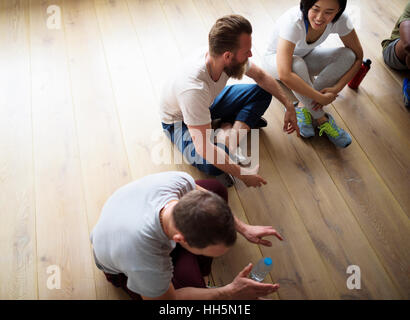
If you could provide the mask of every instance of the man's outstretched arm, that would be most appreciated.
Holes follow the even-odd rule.
[[[263,237],[275,235],[279,240],[283,240],[282,236],[271,226],[257,226],[249,225],[238,219],[234,213],[235,225],[236,231],[242,235],[249,241],[253,243],[268,246],[272,245],[270,241],[263,239]],[[196,189],[204,191],[208,191],[200,186],[196,185]]]
[[[285,106],[286,110],[284,122],[284,129],[288,134],[292,133],[296,131],[298,136],[300,136],[299,128],[297,125],[297,121],[295,109],[293,104],[286,96],[284,92],[276,80],[270,75],[262,69],[254,64],[252,64],[246,74],[248,76],[252,78],[258,85],[277,99]]]

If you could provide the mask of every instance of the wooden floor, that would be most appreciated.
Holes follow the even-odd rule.
[[[187,57],[194,48],[207,45],[207,34],[215,19],[224,14],[240,13],[253,23],[253,61],[258,64],[276,18],[287,8],[299,4],[296,0],[3,0],[0,6],[0,299],[128,299],[123,293],[108,283],[93,262],[89,235],[107,198],[120,186],[151,173],[169,170],[185,170],[197,178],[205,177],[190,165],[171,165],[153,162],[153,155],[162,155],[159,149],[174,150],[162,133],[157,110],[161,83],[177,62]],[[266,114],[269,125],[260,134],[260,173],[269,183],[260,189],[248,189],[240,182],[229,190],[230,204],[236,215],[248,223],[273,225],[285,238],[284,242],[274,241],[271,248],[252,245],[239,236],[237,244],[226,256],[215,260],[212,277],[217,286],[229,283],[248,262],[255,262],[263,255],[272,257],[275,265],[268,281],[278,282],[282,287],[272,299],[410,299],[410,117],[402,102],[401,85],[404,76],[385,67],[382,60],[380,41],[388,37],[407,0],[381,1],[349,0],[348,10],[353,15],[366,57],[373,59],[372,68],[358,91],[345,88],[333,105],[326,108],[339,124],[351,133],[354,142],[345,150],[335,149],[327,139],[317,137],[308,141],[282,133],[283,108],[275,99]],[[49,5],[59,5],[62,15],[62,29],[51,30],[46,27]],[[346,284],[349,265],[358,265],[361,271],[361,290],[349,290]],[[48,268],[55,265],[61,269],[61,289],[47,289]]]

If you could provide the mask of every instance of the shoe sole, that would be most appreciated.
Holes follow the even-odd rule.
[[[342,148],[346,148],[351,145],[351,142],[349,143],[345,146]]]
[[[310,138],[314,137],[316,135],[306,136],[301,133],[300,134],[302,137],[307,139]]]

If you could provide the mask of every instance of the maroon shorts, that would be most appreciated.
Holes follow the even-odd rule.
[[[204,256],[195,255],[188,251],[178,244],[177,245],[170,255],[172,259],[174,270],[172,281],[175,289],[186,287],[206,288],[206,285],[202,277],[209,275],[211,271],[212,258]],[[104,273],[108,281],[112,283],[114,286],[122,288],[134,300],[140,300],[142,299],[140,295],[128,289],[127,284],[128,277],[124,274],[110,274]],[[226,201],[228,201],[228,193],[225,187],[215,179],[210,179],[208,180],[196,180],[196,184],[219,195]]]

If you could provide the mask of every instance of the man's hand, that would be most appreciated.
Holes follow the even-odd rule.
[[[254,175],[241,175],[240,178],[245,184],[248,187],[260,187],[264,184],[267,184],[266,180],[263,179],[260,175],[256,174]]]
[[[283,239],[281,235],[271,226],[258,226],[244,225],[244,229],[242,233],[242,234],[249,242],[266,246],[272,246],[272,243],[269,241],[262,238],[264,237],[273,235],[275,236],[280,240],[282,241]]]
[[[285,113],[284,120],[284,125],[283,130],[289,134],[293,133],[295,131],[297,132],[297,136],[300,137],[300,133],[299,128],[297,124],[297,120],[296,113],[294,108],[290,109],[287,109]]]
[[[259,175],[257,173],[259,169],[259,165],[258,165],[254,168],[247,168],[241,167],[241,174],[238,178],[242,180],[248,188],[249,187],[259,187],[263,185],[263,184],[267,184],[266,180]]]
[[[233,300],[254,300],[272,293],[276,291],[280,288],[280,284],[274,284],[260,283],[256,281],[249,279],[248,276],[252,269],[252,265],[251,263],[243,269],[236,277],[233,282],[224,287],[228,296]]]

